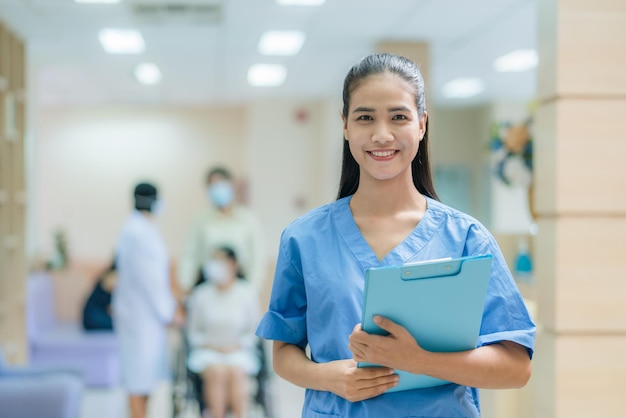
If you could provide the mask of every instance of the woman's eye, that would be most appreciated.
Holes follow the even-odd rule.
[[[393,118],[393,120],[407,120],[408,118],[404,115],[394,115]]]
[[[369,115],[362,115],[358,117],[357,120],[362,121],[367,121],[372,120],[372,117]]]

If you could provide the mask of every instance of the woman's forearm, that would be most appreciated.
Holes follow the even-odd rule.
[[[488,389],[502,389],[523,387],[529,380],[531,373],[531,364],[527,349],[515,343],[506,341],[485,346],[469,351],[453,353],[440,353],[426,352],[421,359],[414,359],[410,370],[421,374],[425,374],[466,386]]]
[[[305,388],[323,391],[330,391],[330,385],[327,383],[328,373],[323,373],[324,365],[316,363],[308,358],[304,350],[295,345],[278,341],[274,341],[273,346],[273,364],[275,372],[281,377],[290,382],[298,386]]]

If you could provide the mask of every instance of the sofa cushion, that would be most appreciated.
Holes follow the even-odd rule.
[[[58,321],[55,314],[54,303],[54,287],[50,278],[44,273],[30,275],[27,284],[27,307],[26,311],[29,353],[29,357],[31,365],[75,368],[81,370],[87,386],[109,386],[119,384],[120,380],[120,363],[117,342],[114,332],[108,331],[84,331],[79,323]]]

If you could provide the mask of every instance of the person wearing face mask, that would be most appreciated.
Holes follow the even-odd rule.
[[[187,337],[190,348],[188,368],[201,376],[203,383],[203,393],[204,405],[209,405],[212,418],[224,418],[228,409],[236,417],[244,417],[248,406],[249,390],[249,377],[257,374],[261,366],[255,347],[257,341],[254,332],[260,317],[258,298],[256,290],[250,283],[238,276],[239,268],[235,252],[230,247],[219,247],[203,265],[202,272],[205,281],[196,286],[190,296],[188,303]]]
[[[192,287],[198,271],[206,260],[207,254],[211,254],[221,246],[227,246],[231,248],[237,253],[241,271],[250,282],[258,288],[262,287],[268,267],[265,256],[264,237],[260,223],[255,214],[248,208],[237,203],[232,173],[223,167],[215,167],[208,172],[206,186],[206,192],[210,207],[198,214],[193,223],[182,255],[178,267],[178,276],[179,284],[183,291],[189,291]]]
[[[129,396],[130,418],[145,418],[149,396],[161,380],[167,377],[168,368],[167,324],[183,325],[182,311],[176,301],[170,285],[168,253],[163,239],[153,220],[155,213],[161,205],[156,187],[149,183],[139,183],[134,190],[134,209],[123,226],[117,245],[115,254],[117,274],[117,281],[112,293],[112,308],[114,328],[119,344],[123,385]]]

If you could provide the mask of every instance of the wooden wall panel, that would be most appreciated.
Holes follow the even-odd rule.
[[[558,67],[568,66],[566,71],[559,71],[557,92],[559,96],[568,95],[587,95],[626,96],[626,53],[626,13],[623,0],[560,0],[559,4],[558,37]]]
[[[24,294],[26,274],[25,239],[25,181],[24,146],[25,116],[25,79],[24,44],[5,26],[0,25],[0,340],[7,361],[14,363],[24,362],[26,358],[26,343],[24,309]]]
[[[611,215],[626,214],[626,193],[620,192],[626,189],[626,165],[624,161],[626,149],[626,99],[614,100],[599,99],[595,100],[564,99],[546,104],[539,109],[536,118],[536,168],[535,172],[536,190],[535,200],[537,211],[545,215],[605,213]]]
[[[624,158],[626,151],[626,96],[623,100],[560,100],[557,106],[557,157],[556,161],[558,185],[556,204],[558,212],[626,214],[626,169]]]
[[[537,269],[537,281],[539,300],[539,316],[542,326],[557,333],[571,332],[576,333],[626,333],[626,303],[624,303],[626,292],[626,234],[626,217],[604,218],[571,218],[545,219],[539,221],[540,237],[536,242],[535,254]]]
[[[537,70],[538,96],[543,101],[562,97],[597,96],[622,97],[626,95],[626,80],[623,76],[626,71],[626,56],[620,52],[626,50],[626,13],[623,0],[543,0],[537,2],[538,18],[537,46],[540,58]]]
[[[624,417],[623,398],[624,377],[626,374],[626,364],[623,360],[623,355],[626,351],[626,335],[587,336],[583,335],[557,335],[546,333],[539,333],[537,340],[537,351],[542,354],[534,359],[533,378],[535,383],[533,395],[533,417],[560,418],[586,418],[590,417],[619,418]]]

